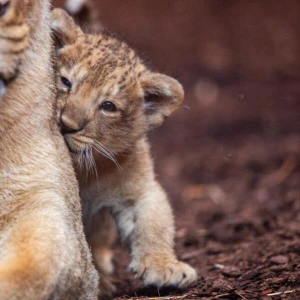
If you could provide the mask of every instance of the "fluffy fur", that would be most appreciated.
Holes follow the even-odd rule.
[[[26,49],[28,45],[28,34],[29,28],[24,22],[23,14],[19,12],[23,8],[24,4],[20,1],[11,2],[6,0],[0,0],[0,35],[1,39],[0,44],[0,97],[4,95],[6,91],[5,82],[9,81],[17,72],[20,61],[23,56]]]
[[[148,70],[134,51],[123,42],[109,34],[103,33],[96,35],[85,34],[63,10],[57,9],[53,11],[52,27],[61,42],[57,52],[57,81],[58,93],[57,116],[66,142],[73,156],[80,184],[80,191],[84,212],[84,220],[87,230],[87,236],[99,269],[106,274],[112,273],[111,255],[110,246],[112,242],[111,231],[104,218],[96,215],[102,208],[107,208],[114,218],[122,238],[129,244],[132,260],[130,267],[137,277],[143,279],[146,285],[185,287],[197,279],[195,270],[185,263],[178,261],[173,250],[174,228],[173,215],[166,195],[155,177],[146,133],[152,128],[160,125],[183,101],[184,93],[181,85],[171,77]],[[108,293],[112,292],[112,285],[103,288]],[[81,165],[86,161],[86,167]]]
[[[51,62],[51,45],[49,0],[0,0],[0,52],[1,76],[7,85],[7,92],[0,100],[0,296],[0,300],[53,299],[97,299],[98,287],[98,275],[91,262],[91,256],[84,236],[81,217],[81,210],[78,187],[69,154],[57,127],[53,111],[55,100],[53,70]],[[3,6],[6,2],[10,4],[2,11]]]

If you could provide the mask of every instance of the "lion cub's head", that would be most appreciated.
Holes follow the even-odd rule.
[[[107,33],[101,33],[96,35],[84,34],[67,13],[59,9],[54,9],[52,16],[52,27],[60,45],[57,49],[57,81],[58,93],[57,116],[67,143],[72,152],[79,153],[91,148],[101,145],[116,154],[129,150],[150,128],[160,125],[166,117],[170,115],[182,102],[184,95],[182,87],[176,80],[168,76],[149,71],[136,54],[128,45]]]

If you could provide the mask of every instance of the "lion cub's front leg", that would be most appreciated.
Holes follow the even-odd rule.
[[[28,36],[29,30],[28,26],[24,22],[24,6],[25,4],[23,0],[0,0],[0,97],[4,92],[4,83],[14,77],[18,69],[20,62],[23,57],[24,53],[28,46]]]
[[[113,272],[113,266],[112,259],[113,253],[111,248],[116,239],[116,233],[114,221],[108,211],[103,209],[96,213],[90,221],[88,225],[88,230],[87,239],[92,251],[93,257],[96,267],[100,273],[100,277],[99,290],[101,291],[101,295],[111,297],[115,291],[115,287],[112,283],[111,275]]]
[[[196,272],[193,268],[186,264],[177,260],[173,248],[174,230],[173,217],[172,212],[165,193],[157,182],[154,182],[148,186],[146,191],[142,193],[139,190],[139,198],[125,200],[123,205],[113,212],[122,237],[129,240],[131,251],[132,260],[130,267],[137,277],[142,279],[146,285],[154,285],[158,287],[167,286],[175,286],[181,288],[185,287],[196,280],[197,276]]]

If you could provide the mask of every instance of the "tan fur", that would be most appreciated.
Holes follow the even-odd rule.
[[[5,86],[3,81],[7,81],[11,79],[17,73],[18,67],[26,49],[28,46],[28,34],[29,28],[24,22],[24,18],[21,12],[24,7],[25,3],[22,1],[16,1],[10,2],[6,0],[0,0],[0,14],[3,16],[0,16],[0,61],[0,97],[4,95],[6,91]]]
[[[60,37],[61,47],[58,51],[57,64],[57,85],[59,92],[57,115],[67,144],[72,153],[80,184],[80,193],[83,205],[87,236],[100,270],[111,273],[109,261],[110,251],[106,236],[99,232],[97,242],[97,230],[101,230],[101,218],[94,224],[95,213],[106,207],[115,219],[122,239],[129,243],[132,259],[130,266],[137,277],[142,278],[147,285],[152,284],[159,286],[173,285],[182,288],[196,280],[196,271],[185,263],[178,261],[173,250],[174,228],[173,215],[166,195],[154,175],[153,164],[146,135],[148,130],[159,125],[182,103],[184,94],[181,85],[171,77],[148,70],[134,51],[123,42],[106,33],[95,35],[84,34],[63,10],[54,10],[52,26],[56,34]],[[102,106],[108,101],[112,102],[116,107],[116,111],[109,111]],[[118,168],[111,160],[117,162]],[[86,163],[86,167],[82,167],[82,163]]]
[[[81,218],[81,211],[78,188],[70,157],[57,126],[53,112],[55,99],[53,70],[51,60],[51,49],[49,0],[12,0],[6,12],[0,19],[0,49],[1,75],[7,84],[6,94],[0,98],[0,300],[65,299],[97,299],[98,279],[97,273],[92,264],[91,257],[84,235]]]

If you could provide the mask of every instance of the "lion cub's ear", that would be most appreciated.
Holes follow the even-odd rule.
[[[141,85],[144,92],[144,108],[147,121],[150,129],[154,127],[159,126],[164,120],[168,116],[175,110],[180,106],[183,101],[184,97],[184,92],[182,86],[178,81],[171,77],[162,74],[150,72],[147,72],[142,75],[141,80]]]
[[[75,43],[79,36],[83,35],[83,33],[79,26],[77,25],[73,19],[67,12],[62,9],[57,8],[52,11],[51,18],[51,29],[52,29],[54,33],[58,43],[59,43],[58,48],[73,44]]]

